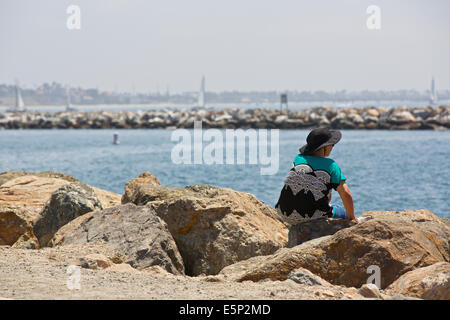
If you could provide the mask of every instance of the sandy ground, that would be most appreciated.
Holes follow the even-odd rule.
[[[211,299],[344,299],[361,298],[354,288],[314,286],[310,287],[298,284],[290,280],[282,281],[264,281],[256,283],[248,281],[241,283],[232,282],[221,280],[217,282],[217,277],[198,277],[176,276],[164,272],[146,271],[119,272],[106,269],[96,270],[81,268],[80,289],[68,289],[67,282],[71,275],[67,273],[68,266],[77,258],[92,252],[98,252],[95,248],[81,251],[77,248],[68,247],[48,248],[37,250],[15,249],[7,247],[0,247],[0,298],[19,299],[167,299],[171,300],[186,299],[206,300]]]

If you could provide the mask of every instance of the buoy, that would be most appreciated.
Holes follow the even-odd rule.
[[[113,134],[113,144],[117,145],[121,143],[120,142],[118,139],[118,134],[119,133],[115,132]]]

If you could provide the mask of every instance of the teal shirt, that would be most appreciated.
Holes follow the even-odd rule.
[[[347,179],[343,174],[340,167],[338,165],[333,159],[322,157],[306,155],[298,154],[294,160],[294,166],[298,165],[303,164],[309,165],[314,171],[321,170],[326,172],[330,175],[331,181],[331,186],[336,190],[342,180],[346,180]]]

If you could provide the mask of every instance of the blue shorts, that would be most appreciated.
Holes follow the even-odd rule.
[[[346,212],[344,208],[340,206],[333,206],[332,214],[332,218],[341,219],[348,219],[347,213]]]

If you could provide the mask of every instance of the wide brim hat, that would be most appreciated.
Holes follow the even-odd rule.
[[[338,130],[333,130],[326,128],[318,128],[312,130],[309,134],[307,138],[307,144],[303,146],[299,149],[300,153],[304,155],[309,155],[313,153],[321,148],[329,145],[333,145],[337,144],[340,140],[342,136],[341,132]]]

